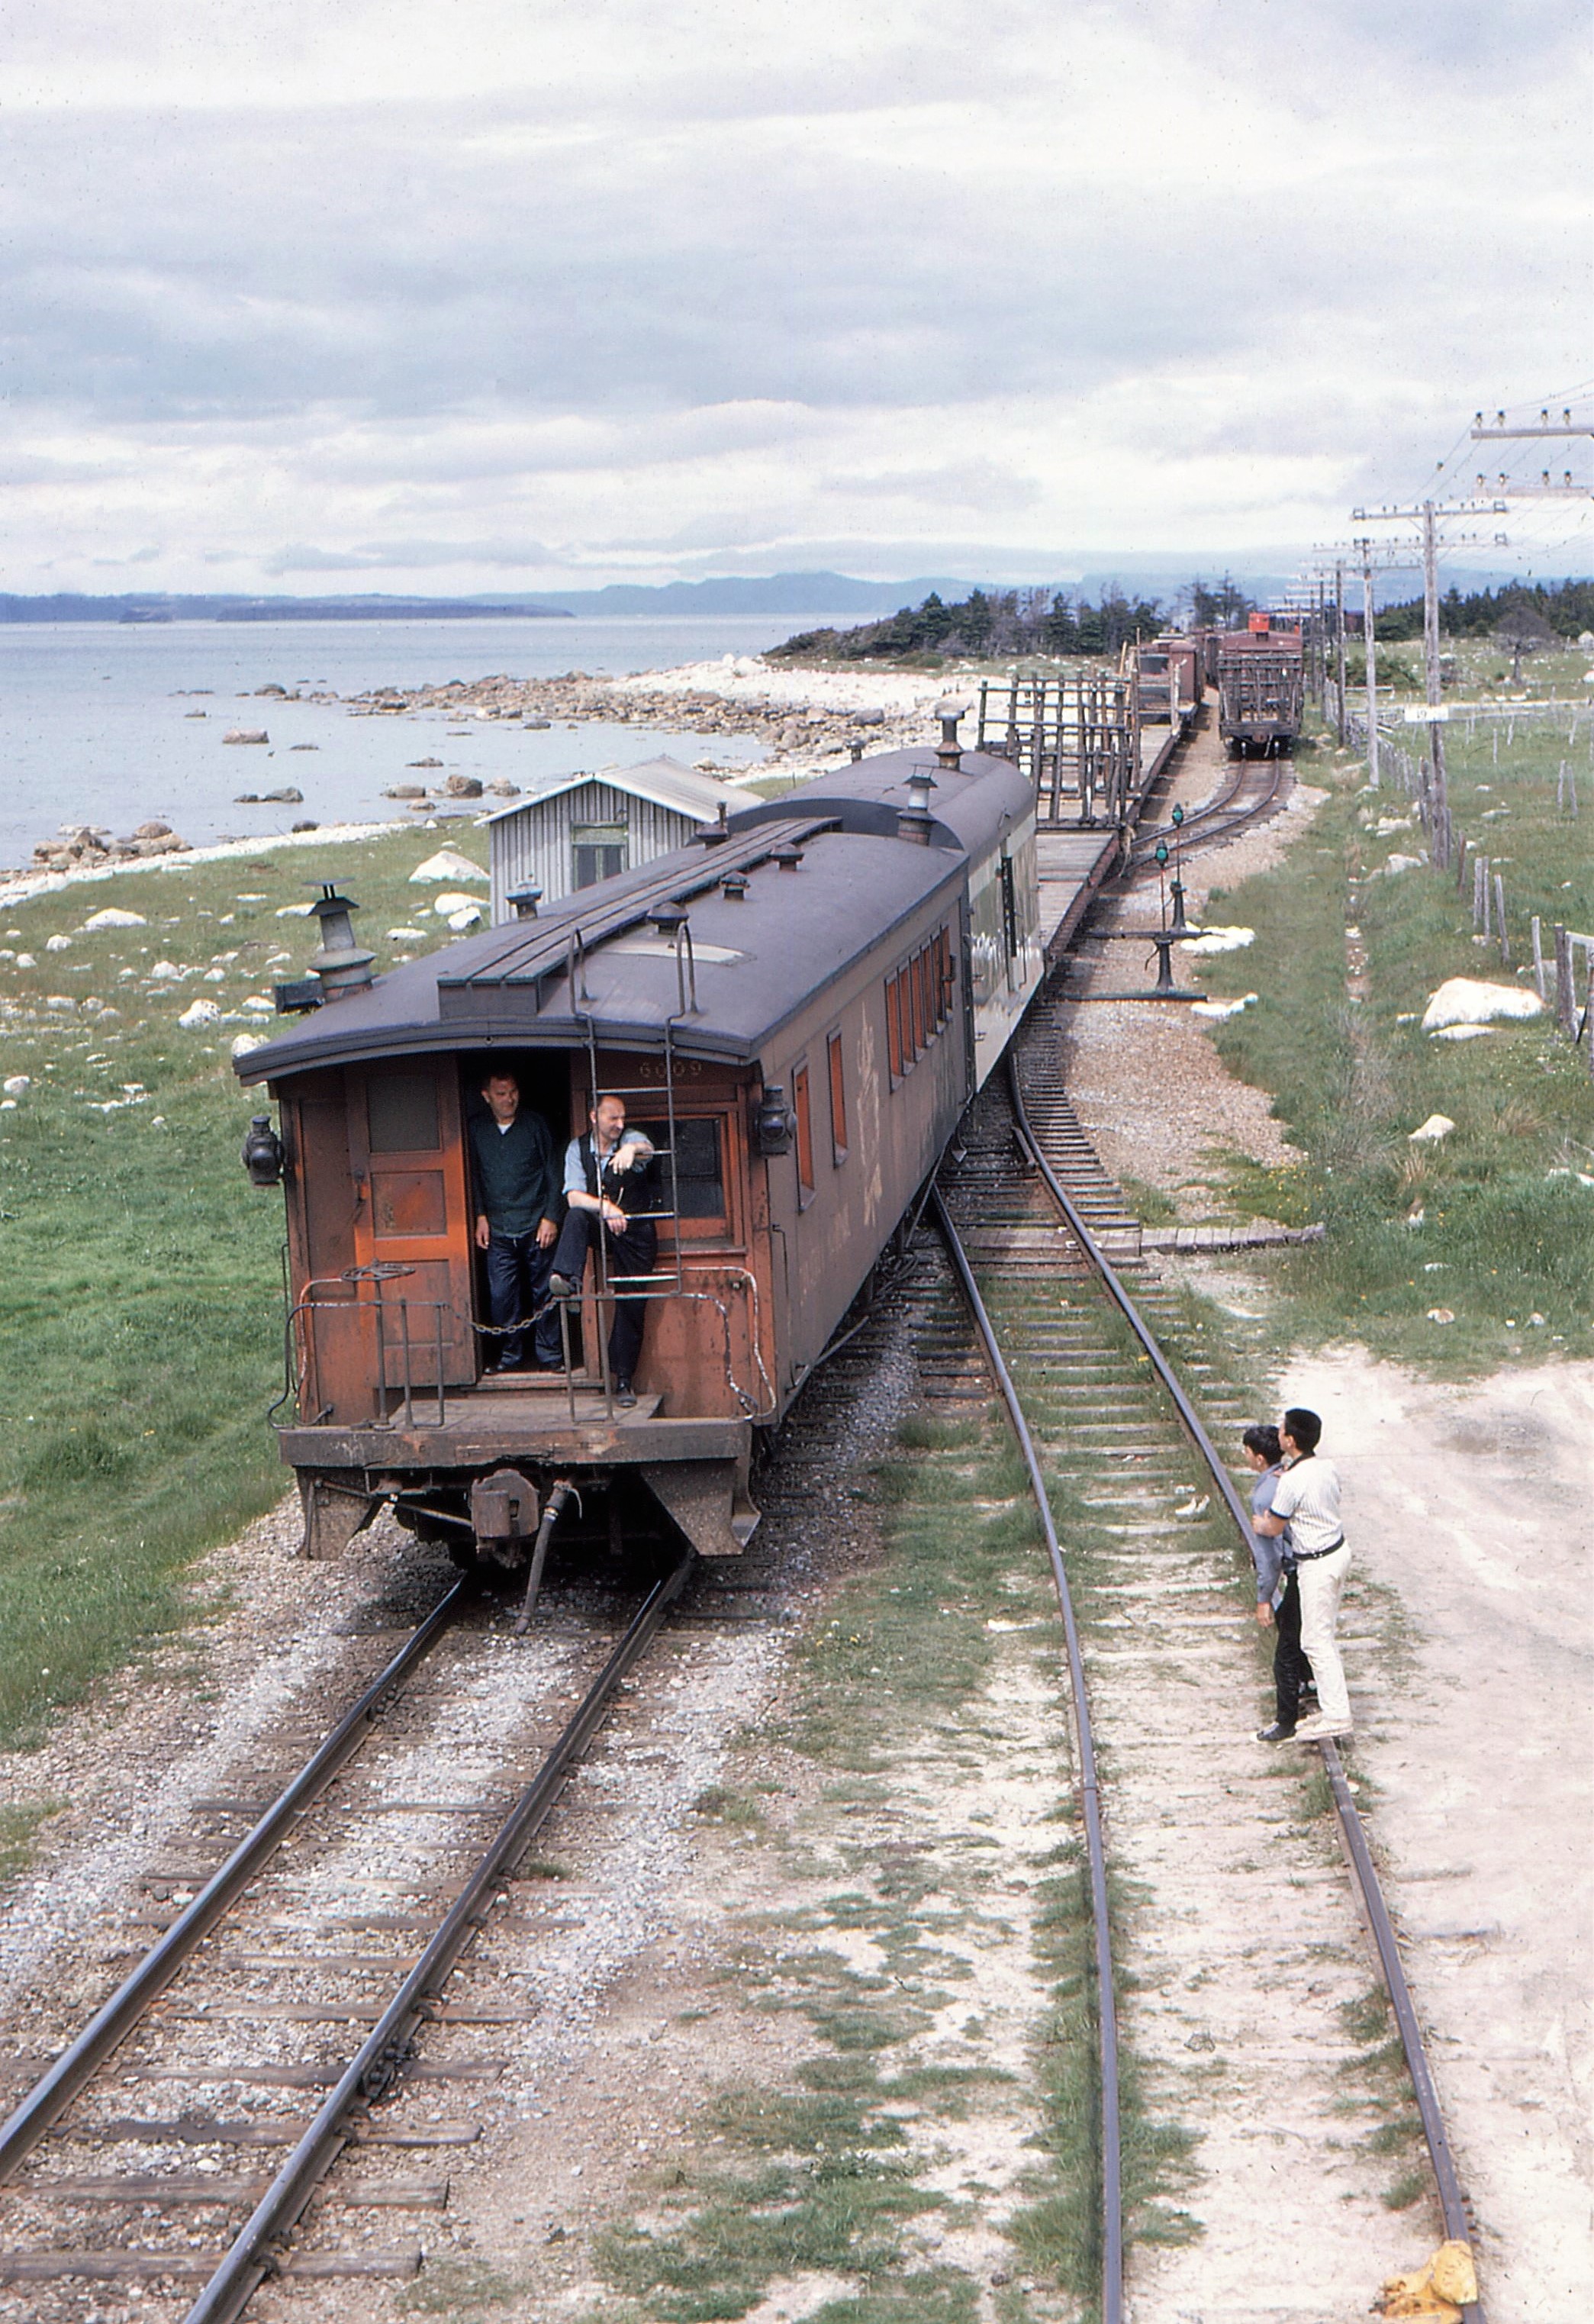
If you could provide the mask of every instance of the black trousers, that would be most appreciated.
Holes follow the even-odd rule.
[[[553,1249],[539,1249],[535,1231],[508,1236],[491,1231],[485,1262],[490,1321],[498,1330],[485,1343],[486,1361],[502,1369],[518,1368],[525,1362],[524,1333],[521,1331],[504,1332],[504,1327],[518,1323],[534,1313],[546,1297],[547,1281],[554,1264]],[[556,1366],[561,1358],[557,1311],[551,1309],[539,1318],[532,1333],[538,1363]]]
[[[604,1237],[604,1266],[607,1278],[646,1276],[653,1271],[657,1255],[657,1228],[651,1219],[631,1222],[623,1232],[616,1233],[603,1228],[597,1212],[573,1205],[568,1211],[554,1253],[553,1269],[578,1286],[583,1282],[587,1259],[600,1233]],[[618,1380],[632,1379],[643,1342],[647,1305],[645,1297],[617,1297],[609,1342],[609,1363],[612,1376]]]
[[[1313,1677],[1311,1663],[1300,1646],[1302,1613],[1296,1571],[1291,1566],[1283,1572],[1284,1591],[1275,1610],[1276,1645],[1274,1665],[1276,1722],[1281,1726],[1292,1729],[1299,1719],[1301,1692]]]

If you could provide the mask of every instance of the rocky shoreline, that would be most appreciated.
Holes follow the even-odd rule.
[[[928,709],[953,680],[897,672],[773,669],[754,658],[740,658],[611,678],[575,670],[552,678],[523,679],[502,674],[419,687],[382,687],[346,698],[323,689],[289,689],[274,683],[253,689],[254,699],[339,703],[352,717],[396,717],[432,715],[518,724],[524,732],[595,723],[751,738],[763,747],[757,767],[699,757],[698,769],[752,781],[769,775],[796,781],[847,761],[855,751],[898,748],[926,739]],[[192,852],[169,824],[152,820],[120,838],[100,825],[63,824],[59,838],[34,846],[32,864],[5,878],[109,870],[151,858]],[[456,773],[434,788],[424,782],[389,785],[382,795],[419,813],[492,797],[508,800],[522,796],[525,787],[507,777],[490,781]],[[264,794],[240,794],[238,804],[303,800],[296,785]],[[236,729],[221,738],[227,743],[266,742],[267,731]],[[443,764],[429,755],[411,763],[418,775]],[[294,835],[311,833],[315,824],[295,823]]]

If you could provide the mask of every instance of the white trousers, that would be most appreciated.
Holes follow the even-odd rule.
[[[1326,1724],[1350,1726],[1351,1716],[1346,1681],[1335,1634],[1341,1595],[1351,1556],[1348,1545],[1328,1555],[1303,1562],[1296,1568],[1301,1607],[1301,1647],[1310,1661],[1317,1688],[1319,1709]]]

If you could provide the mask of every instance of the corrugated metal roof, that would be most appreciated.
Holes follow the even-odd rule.
[[[371,988],[336,1001],[235,1063],[244,1083],[364,1057],[516,1042],[530,1046],[579,1046],[593,1022],[605,1046],[658,1047],[667,1025],[683,1055],[754,1058],[790,1014],[938,895],[956,896],[970,861],[1034,812],[1029,782],[1007,761],[966,752],[959,773],[936,772],[929,845],[917,845],[897,832],[910,779],[934,754],[910,750],[848,767],[780,800],[742,806],[723,842],[703,841],[578,892],[534,921],[485,930],[377,979]],[[696,966],[697,1009],[680,1013],[684,975],[671,949],[645,939],[650,906],[677,897],[687,905],[693,937],[705,945]],[[718,883],[733,868],[749,880],[745,901],[725,899]],[[775,853],[792,841],[801,844],[801,869],[781,870]]]
[[[663,755],[639,764],[582,770],[553,778],[486,818],[490,825],[524,814],[588,782],[598,781],[703,823],[716,821],[722,803],[729,814],[745,804],[744,795],[719,779]]]

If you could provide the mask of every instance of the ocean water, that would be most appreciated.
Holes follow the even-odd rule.
[[[381,796],[395,781],[438,781],[450,771],[516,780],[672,754],[751,764],[760,753],[751,739],[592,724],[525,732],[517,723],[355,716],[338,705],[251,699],[267,683],[327,687],[346,697],[384,684],[409,687],[489,676],[618,675],[758,651],[830,616],[799,618],[482,620],[156,624],[0,624],[0,867],[27,865],[35,844],[56,837],[63,825],[97,825],[120,835],[159,816],[196,846],[228,837],[269,839],[309,818],[320,823],[390,818],[406,812]],[[235,795],[293,785],[304,794],[302,805],[239,806]],[[269,746],[225,746],[222,734],[234,726],[266,728]],[[417,777],[408,762],[438,757],[444,769]]]

